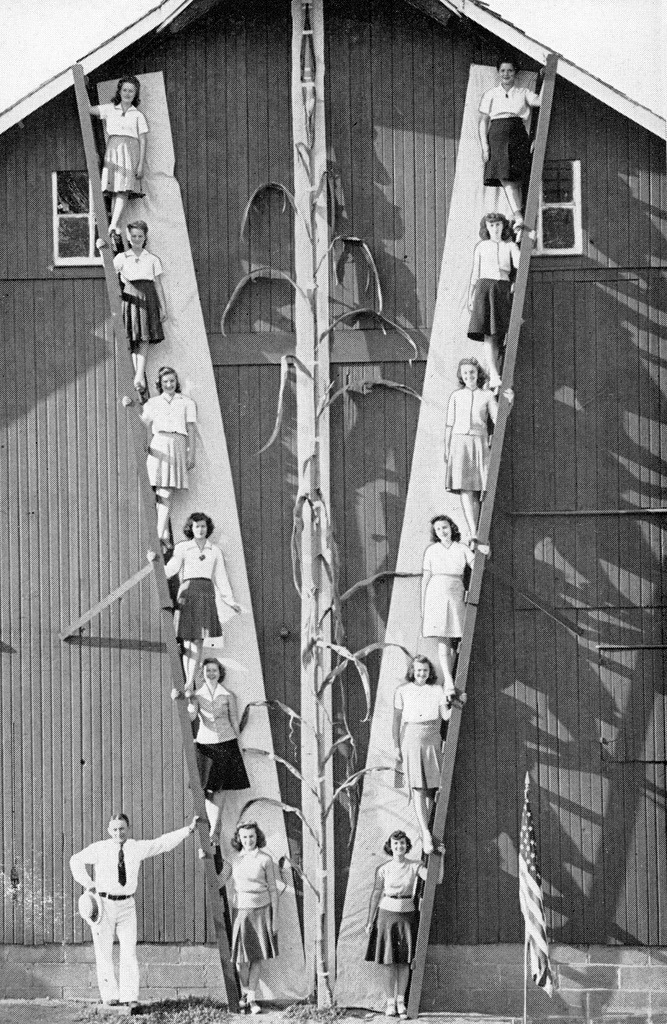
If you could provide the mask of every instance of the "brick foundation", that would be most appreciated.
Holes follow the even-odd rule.
[[[564,1018],[590,1021],[609,1016],[626,1020],[650,1021],[654,1024],[667,1024],[667,948],[603,946],[576,947],[556,945],[550,949],[555,989],[551,999],[529,982],[527,1005],[529,1018]],[[423,988],[422,1011],[481,1014],[520,1019],[523,1013],[523,945],[485,945],[430,947]]]
[[[555,981],[552,1000],[530,983],[528,991],[528,1015],[532,1018],[566,1018],[573,1024],[575,1019],[593,1021],[605,1017],[656,1024],[667,1024],[667,948],[552,946],[551,955]],[[430,947],[424,982],[421,1012],[483,1014],[507,1018],[521,1018],[523,1011],[523,946],[516,945]],[[0,946],[0,998],[98,999],[92,945]],[[141,973],[141,999],[151,1000],[195,995],[224,1000],[222,974],[216,946],[181,946],[173,944],[143,944],[138,950]]]

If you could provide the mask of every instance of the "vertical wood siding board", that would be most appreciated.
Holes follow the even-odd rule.
[[[38,532],[36,548],[39,568],[35,608],[37,631],[33,646],[35,654],[33,665],[35,670],[32,713],[32,723],[41,723],[34,740],[35,760],[32,779],[35,814],[34,836],[35,842],[34,875],[41,897],[35,908],[35,944],[42,944],[51,929],[48,898],[51,891],[47,853],[49,834],[46,823],[50,819],[51,809],[52,759],[50,729],[51,658],[50,639],[54,632],[49,567],[50,541],[54,517],[57,513],[51,500],[50,487],[52,476],[49,454],[44,440],[48,433],[48,395],[43,395],[38,400],[38,389],[35,383],[35,434],[33,441],[35,456],[35,470],[38,489],[40,522],[36,523]],[[48,359],[48,350],[45,341],[46,325],[51,306],[50,288],[37,281],[34,285],[35,302],[33,375],[36,383],[44,372]],[[46,510],[46,523],[42,518]]]
[[[373,25],[373,54],[376,83],[374,100],[375,128],[378,133],[377,154],[384,173],[381,181],[375,183],[381,194],[380,202],[381,216],[377,223],[377,228],[381,233],[377,245],[383,263],[379,266],[387,315],[393,318],[396,314],[396,276],[397,210],[395,206],[393,152],[394,125],[392,49],[391,42],[392,34],[390,20],[379,11],[377,19]]]
[[[597,421],[595,413],[595,401],[591,402],[599,387],[595,371],[595,342],[589,331],[590,305],[593,298],[590,286],[576,282],[573,289],[575,352],[574,383],[575,407],[575,456],[577,492],[575,508],[583,509],[597,506],[596,453]],[[579,589],[580,600],[584,603],[590,601],[595,585],[596,523],[592,517],[584,517],[575,524],[576,564],[585,582]]]
[[[655,803],[656,813],[656,855],[657,877],[656,891],[657,896],[658,934],[658,945],[664,945],[667,932],[666,922],[667,912],[666,898],[667,888],[667,832],[664,802],[656,799]],[[655,778],[655,794],[664,793],[667,782],[667,774],[664,763],[656,765]]]
[[[404,143],[404,97],[403,93],[404,59],[404,40],[400,24],[392,20],[391,31],[391,39],[388,46],[391,57],[392,87],[397,94],[398,104],[395,99],[392,104],[392,123],[393,145],[392,164],[393,172],[394,236],[393,251],[396,269],[394,285],[393,308],[398,323],[402,325],[410,323],[409,311],[403,293],[403,282],[407,279],[405,259],[407,252],[406,227],[406,214],[404,200],[404,186],[406,174]]]
[[[66,608],[69,620],[83,610],[78,581],[81,561],[77,519],[80,502],[78,487],[78,460],[75,451],[79,436],[77,419],[76,344],[68,314],[65,291],[68,285],[64,283],[57,305],[53,346],[61,352],[64,365],[65,398],[63,424],[67,503],[67,520],[64,535],[67,554],[69,594]],[[80,681],[81,649],[73,646],[67,653],[67,674],[63,681],[62,699],[63,721],[63,806],[62,829],[65,840],[65,857],[90,842],[92,837],[85,831],[80,798],[80,779],[78,769],[81,754],[75,749],[80,732]],[[71,942],[73,927],[79,942],[81,933],[71,916],[68,922],[67,937]],[[73,880],[67,879],[71,900],[74,888]]]
[[[413,143],[412,199],[414,212],[414,312],[411,319],[415,326],[421,326],[420,308],[422,299],[425,293],[425,245],[426,223],[424,217],[425,195],[425,150],[426,118],[423,80],[424,66],[424,28],[422,18],[418,15],[411,21],[413,62],[412,69],[412,128],[411,135]]]
[[[227,254],[224,248],[228,232],[226,220],[226,182],[225,178],[226,146],[224,91],[222,84],[224,55],[223,34],[217,24],[206,36],[206,55],[208,84],[206,118],[208,139],[207,182],[207,227],[209,239],[209,261],[215,272],[208,274],[208,307],[204,312],[207,330],[218,332],[221,315],[228,295],[225,279],[228,268]]]
[[[234,33],[235,43],[235,54],[237,81],[236,106],[237,119],[236,124],[238,188],[236,195],[236,212],[232,219],[232,227],[237,240],[243,208],[251,190],[251,169],[248,148],[248,135],[249,99],[247,91],[247,84],[250,78],[251,58],[248,53],[247,20],[237,22]],[[251,330],[253,325],[258,291],[251,289],[246,324],[246,329]]]
[[[30,384],[27,351],[32,342],[29,333],[29,301],[27,292],[30,285],[23,281],[17,294],[16,316],[14,326],[17,350],[17,379],[24,382],[23,395],[24,404],[18,418],[16,436],[17,464],[17,490],[19,501],[13,535],[22,541],[10,551],[11,572],[16,581],[19,596],[18,611],[21,623],[19,656],[20,686],[17,703],[19,714],[15,720],[14,738],[15,748],[15,803],[13,811],[15,817],[14,834],[19,869],[23,882],[28,883],[30,874],[31,825],[32,809],[28,794],[30,789],[30,685],[31,626],[30,611],[31,594],[30,577],[30,511],[33,506],[28,465],[28,424],[31,413],[29,397]],[[26,903],[16,908],[18,938],[20,942],[30,942]],[[22,585],[24,574],[28,582]]]
[[[49,620],[46,634],[49,638],[48,646],[44,643],[42,656],[43,716],[42,723],[45,771],[43,785],[42,820],[44,850],[43,873],[45,893],[51,900],[44,922],[44,942],[59,942],[58,901],[62,894],[62,866],[60,862],[57,834],[61,818],[56,807],[63,782],[58,773],[62,770],[58,703],[55,697],[59,689],[62,670],[60,644],[57,638],[61,614],[60,591],[60,547],[59,466],[61,455],[61,443],[59,435],[58,395],[59,391],[58,370],[59,354],[53,346],[55,290],[52,282],[44,288],[44,312],[41,341],[44,379],[50,383],[42,408],[42,420],[39,430],[42,446],[42,471],[47,481],[49,517],[44,556],[46,570],[42,602],[49,610]]]
[[[0,466],[5,480],[10,480],[15,462],[12,449],[15,418],[13,414],[17,390],[9,386],[9,381],[15,379],[16,341],[14,326],[16,298],[16,285],[6,284],[3,289],[3,315],[0,319],[0,365],[2,369],[2,399],[5,416],[0,454]],[[8,782],[2,789],[2,823],[3,855],[5,862],[13,856],[13,782],[14,758],[12,725],[14,716],[14,698],[19,672],[14,655],[0,653],[0,657],[5,685],[0,691],[0,706],[2,714],[2,775]],[[4,641],[15,647],[16,618],[12,598],[14,580],[9,556],[12,521],[12,502],[8,493],[6,499],[6,528],[0,532],[0,551],[3,563],[10,570],[0,574],[0,617],[1,635]],[[3,900],[2,913],[3,935],[7,943],[13,941],[13,916],[11,906]],[[5,161],[9,158],[6,150]]]
[[[29,226],[28,222],[29,212],[28,195],[28,172],[27,133],[19,131],[16,142],[16,174],[14,179],[17,184],[14,200],[18,205],[16,224],[17,232],[15,236],[16,256],[16,267],[18,275],[22,278],[28,278],[29,274],[28,261],[28,250]]]

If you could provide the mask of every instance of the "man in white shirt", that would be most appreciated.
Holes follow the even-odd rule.
[[[172,850],[194,831],[197,817],[189,825],[151,840],[136,840],[129,838],[130,824],[128,816],[122,812],[111,818],[108,828],[109,839],[91,844],[70,858],[70,867],[73,877],[88,891],[96,892],[101,898],[103,912],[99,921],[91,925],[96,962],[98,984],[102,1001],[105,1005],[133,1004],[137,1002],[139,993],[139,968],[136,953],[137,925],[134,895],[137,886],[139,869],[143,860]],[[116,933],[120,946],[119,979],[116,980],[112,959],[112,947]],[[89,874],[86,865],[95,865],[95,879]]]

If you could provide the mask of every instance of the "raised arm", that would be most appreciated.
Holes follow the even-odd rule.
[[[174,849],[179,845],[190,835],[194,832],[197,820],[197,816],[195,816],[190,824],[182,828],[162,835],[151,840],[143,840],[138,842],[140,854],[142,860],[168,852]]]

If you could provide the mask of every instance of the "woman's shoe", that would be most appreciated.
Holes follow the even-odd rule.
[[[404,998],[399,996],[396,1000],[396,1005],[398,1017],[403,1020],[407,1019],[408,1015],[406,1006]]]
[[[386,1016],[395,1017],[397,1016],[397,1012],[396,1003],[394,999],[388,999],[386,1005],[385,1014]]]

